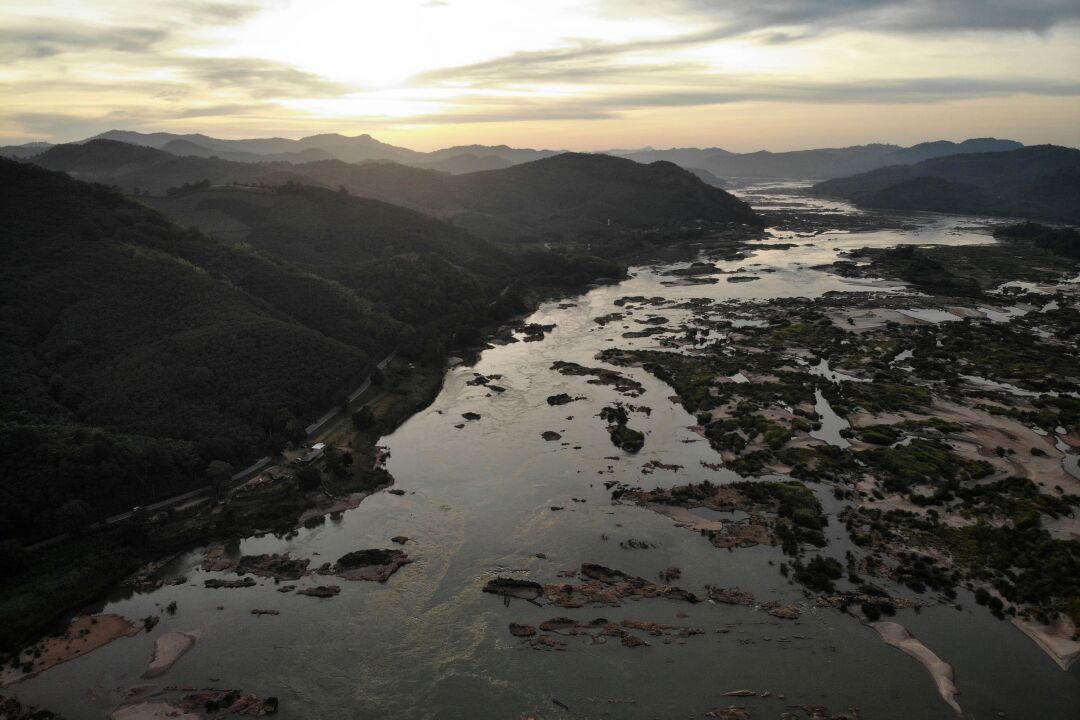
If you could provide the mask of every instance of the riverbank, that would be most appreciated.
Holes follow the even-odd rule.
[[[26,649],[16,658],[14,663],[0,671],[0,686],[7,686],[38,675],[62,663],[70,661],[94,651],[120,638],[134,636],[143,629],[141,625],[116,614],[98,614],[74,618],[61,635],[44,638],[31,647]]]

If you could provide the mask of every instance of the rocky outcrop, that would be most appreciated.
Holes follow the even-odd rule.
[[[585,563],[577,570],[565,570],[558,573],[559,577],[580,578],[582,582],[542,584],[531,580],[502,577],[495,578],[487,582],[483,588],[484,592],[501,595],[508,599],[513,598],[525,599],[538,604],[542,600],[548,604],[571,608],[606,605],[618,607],[626,600],[635,600],[643,598],[660,598],[693,603],[701,602],[701,598],[693,593],[677,587],[657,584],[643,578],[629,575],[621,571],[597,564]]]
[[[539,583],[533,581],[514,578],[497,577],[484,584],[483,592],[501,595],[508,599],[515,598],[535,601],[544,594],[544,586]]]
[[[391,549],[366,549],[348,553],[340,558],[329,571],[333,574],[349,580],[359,580],[385,582],[401,567],[412,562],[407,553],[401,550]]]
[[[306,573],[310,559],[292,559],[287,552],[282,554],[268,554],[252,556],[242,556],[236,565],[236,573],[240,575],[250,574],[286,580],[297,580]]]
[[[653,637],[674,638],[685,638],[705,634],[700,629],[684,626],[637,620],[610,621],[604,618],[597,618],[590,621],[579,621],[569,617],[562,616],[546,620],[539,625],[539,631],[549,635],[537,635],[537,629],[531,626],[511,623],[511,634],[526,639],[526,644],[536,649],[563,649],[567,643],[553,639],[552,635],[565,636],[583,636],[589,638],[592,644],[603,644],[610,638],[618,638],[624,647],[648,647],[650,643],[632,631],[643,632]]]
[[[763,606],[769,615],[782,619],[797,620],[801,615],[801,611],[794,605],[783,606],[774,601]]]
[[[612,386],[619,393],[632,397],[637,397],[644,393],[644,388],[640,383],[617,372],[606,368],[596,368],[583,366],[577,363],[565,361],[557,361],[550,367],[564,375],[583,376],[593,376],[587,382],[591,384]]]
[[[205,550],[201,566],[204,571],[211,572],[221,572],[232,568],[235,563],[235,561],[228,557],[226,548],[222,545],[214,545]]]
[[[751,592],[742,591],[736,587],[723,588],[713,587],[708,587],[708,594],[711,599],[717,602],[734,605],[743,605],[748,606],[753,604],[754,600],[754,596]]]
[[[218,578],[212,578],[204,581],[204,586],[209,589],[230,588],[242,588],[255,586],[256,582],[254,578],[250,577],[244,577],[238,580],[226,580]]]

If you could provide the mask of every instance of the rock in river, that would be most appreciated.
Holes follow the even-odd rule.
[[[530,625],[521,623],[511,622],[509,625],[509,629],[511,634],[517,637],[530,637],[536,635],[536,628]]]
[[[349,580],[362,580],[384,582],[401,567],[412,562],[404,551],[393,549],[366,549],[351,552],[341,557],[331,569],[332,573]]]
[[[251,574],[288,580],[295,580],[305,575],[310,559],[292,559],[287,552],[282,554],[269,554],[250,556],[242,556],[236,566],[236,572],[240,575]]]
[[[503,595],[505,597],[514,597],[529,600],[535,600],[543,595],[545,586],[533,581],[502,577],[496,577],[485,584],[483,592]]]
[[[224,588],[238,588],[251,587],[256,585],[256,581],[251,577],[245,577],[238,580],[225,580],[218,578],[212,578],[204,581],[204,586],[211,589]]]

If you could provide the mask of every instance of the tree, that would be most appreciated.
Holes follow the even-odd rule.
[[[72,499],[63,504],[55,513],[55,520],[58,527],[63,531],[76,536],[82,536],[93,522],[93,509],[84,501],[77,499]]]
[[[376,366],[372,372],[370,376],[371,381],[373,385],[378,386],[382,386],[385,382],[385,376],[383,372],[380,368]]]
[[[345,465],[343,461],[343,454],[334,447],[327,446],[323,454],[326,467],[332,474],[339,476],[344,474],[345,469]]]
[[[374,416],[371,408],[365,405],[353,413],[351,418],[353,426],[356,430],[362,431],[370,429],[374,424]]]
[[[213,488],[215,495],[220,495],[226,484],[231,478],[234,473],[234,468],[230,463],[220,460],[213,460],[207,467],[205,473]]]
[[[303,440],[306,435],[305,429],[299,420],[294,417],[287,422],[284,429],[285,437],[292,443],[298,443]]]
[[[0,541],[0,576],[9,577],[16,574],[29,567],[30,563],[29,557],[26,551],[19,542],[13,539]]]
[[[297,470],[295,474],[300,490],[305,491],[311,491],[320,488],[322,478],[321,473],[314,467],[307,466]]]

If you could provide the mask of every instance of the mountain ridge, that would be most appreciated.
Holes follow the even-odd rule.
[[[1080,221],[1080,150],[1050,145],[1037,145],[1004,152],[973,153],[933,158],[911,165],[897,165],[819,183],[811,188],[813,194],[843,198],[862,206],[898,209],[991,214],[1074,222]]]
[[[148,133],[120,130],[111,130],[77,142],[84,143],[100,139],[114,140],[168,150],[173,141],[181,141],[181,152],[207,157],[212,155],[241,162],[300,161],[331,158],[351,162],[390,160],[420,167],[432,167],[457,174],[497,167],[494,157],[506,166],[542,159],[566,151],[477,144],[460,145],[424,152],[382,142],[366,133],[354,136],[337,133],[322,133],[296,139],[280,138],[220,139],[201,134]],[[992,138],[972,138],[957,142],[942,140],[918,143],[909,147],[880,143],[837,148],[815,148],[782,152],[758,151],[737,154],[718,147],[655,148],[599,150],[592,154],[608,154],[646,163],[658,160],[670,160],[687,169],[703,169],[720,178],[748,177],[829,179],[895,164],[909,164],[933,157],[959,153],[1010,150],[1023,146],[1019,142]],[[34,154],[35,147],[8,146],[0,149],[0,155],[24,157]],[[466,159],[453,160],[457,156],[474,156],[485,160]],[[326,154],[318,158],[311,155],[314,150]]]

